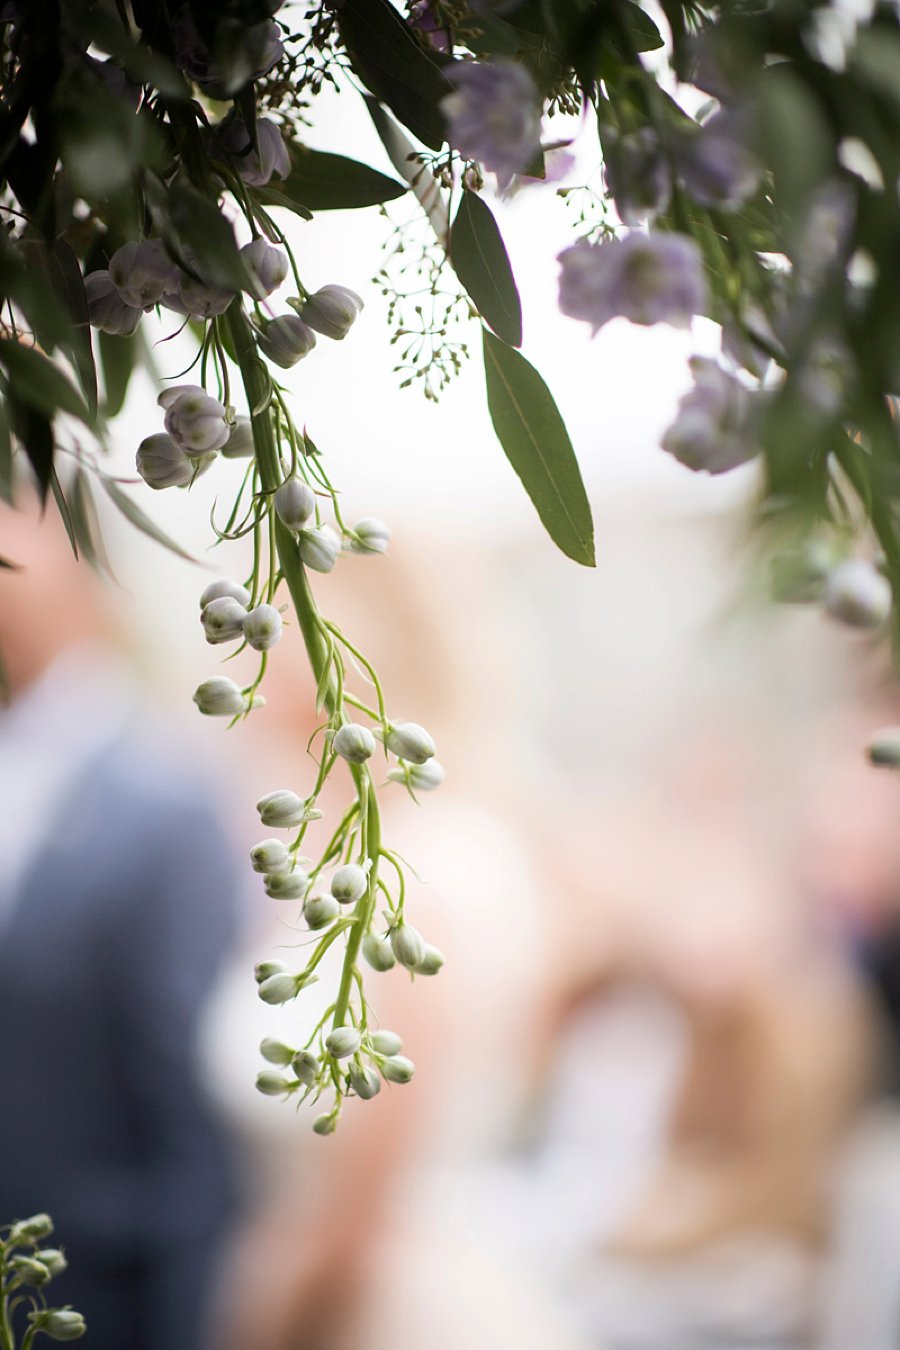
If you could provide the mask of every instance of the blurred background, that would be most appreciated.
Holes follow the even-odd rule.
[[[321,606],[375,662],[395,716],[423,722],[434,733],[447,784],[418,808],[390,788],[386,836],[423,878],[410,900],[413,921],[448,957],[439,979],[412,983],[401,969],[372,978],[374,1005],[418,1065],[414,1082],[347,1110],[336,1138],[313,1137],[309,1112],[261,1098],[253,1087],[263,1035],[296,1040],[325,1007],[329,977],[284,1008],[259,1003],[251,966],[304,940],[291,907],[268,900],[244,859],[257,834],[255,800],[277,785],[304,790],[313,693],[295,631],[272,654],[264,708],[233,732],[193,714],[190,691],[221,668],[198,628],[198,595],[212,575],[244,575],[241,546],[209,548],[208,513],[236,489],[242,466],[222,460],[186,494],[128,490],[201,564],[183,562],[103,514],[114,583],[67,626],[75,604],[57,578],[3,630],[5,651],[35,646],[26,633],[58,624],[27,669],[46,676],[65,650],[101,639],[126,667],[132,723],[187,772],[177,778],[184,800],[214,804],[230,881],[199,884],[207,865],[189,851],[172,877],[185,912],[209,891],[205,920],[158,952],[159,970],[204,972],[170,1031],[186,1053],[159,1100],[190,1089],[222,1156],[221,1174],[193,1182],[199,1196],[234,1197],[208,1208],[208,1234],[186,1227],[181,1250],[209,1243],[210,1270],[196,1274],[210,1340],[221,1350],[503,1350],[893,1350],[900,1341],[900,1119],[895,1108],[900,960],[900,782],[865,765],[864,740],[898,712],[887,652],[809,609],[769,604],[767,566],[752,543],[753,466],[716,480],[690,474],[658,448],[689,378],[688,356],[718,351],[718,330],[699,321],[690,334],[610,322],[596,339],[557,314],[555,256],[572,238],[576,212],[547,185],[495,203],[524,302],[525,351],[552,388],[578,453],[596,521],[598,570],[585,572],[555,552],[493,437],[477,352],[437,405],[398,385],[378,287],[385,223],[374,209],[289,225],[305,285],[350,285],[367,305],[346,343],[325,341],[284,380],[345,501],[348,520],[379,515],[395,530],[388,557],[348,557],[314,585]],[[138,441],[161,427],[154,383],[136,379],[115,432],[114,466],[129,478]],[[310,144],[384,165],[373,129],[341,105],[309,135]],[[35,1207],[72,1214],[65,1240],[73,1271],[80,1263],[78,1206],[35,1195]],[[178,337],[153,348],[162,378],[179,376],[192,354]],[[593,165],[578,149],[567,185],[582,183]],[[57,1023],[68,1015],[53,986],[40,992]],[[152,1241],[171,1254],[175,1237],[159,1218]],[[53,1110],[65,1123],[73,1108],[64,1083]],[[156,1344],[144,1326],[123,1347]],[[23,578],[3,575],[4,605]],[[152,1183],[127,1212],[153,1202]],[[236,917],[224,926],[214,896]],[[204,921],[219,935],[204,949]]]

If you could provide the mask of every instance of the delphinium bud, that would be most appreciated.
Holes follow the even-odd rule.
[[[364,306],[361,298],[354,291],[339,285],[327,285],[309,297],[299,312],[303,321],[320,334],[332,339],[341,340],[346,336]]]
[[[275,960],[268,960],[256,964],[254,968],[254,977],[258,985],[265,980],[276,974],[284,973],[287,969],[283,962]]]
[[[349,1067],[348,1075],[351,1086],[358,1096],[364,1100],[369,1100],[375,1097],[381,1091],[381,1080],[377,1071],[370,1066],[361,1067],[355,1064]]]
[[[108,271],[104,269],[89,273],[84,279],[85,298],[87,302],[89,325],[107,333],[118,336],[132,336],[141,321],[143,310],[126,303],[121,297]]]
[[[49,1282],[51,1276],[47,1267],[33,1256],[15,1255],[9,1259],[9,1267],[22,1284],[39,1287]]]
[[[207,642],[214,645],[234,640],[243,636],[246,611],[238,601],[230,596],[223,596],[213,600],[202,609],[200,618]]]
[[[273,1070],[263,1070],[258,1073],[256,1080],[256,1087],[263,1095],[272,1096],[280,1096],[290,1092],[294,1086],[294,1082],[283,1075]]]
[[[187,486],[197,473],[197,463],[189,458],[179,444],[167,433],[159,433],[144,439],[139,446],[136,457],[136,469],[148,486],[156,490],[177,486]]]
[[[42,1263],[47,1269],[51,1279],[60,1274],[68,1267],[68,1262],[63,1252],[59,1249],[41,1248],[34,1252],[34,1257]]]
[[[383,522],[375,518],[366,518],[357,522],[347,545],[350,551],[361,554],[383,554],[387,552],[392,533],[390,527]]]
[[[277,790],[266,795],[257,802],[257,809],[263,824],[275,828],[293,828],[300,825],[307,817],[307,802],[291,790]]]
[[[343,1026],[331,1031],[325,1038],[325,1047],[329,1054],[339,1059],[348,1057],[356,1053],[361,1043],[361,1034],[355,1027]]]
[[[254,298],[261,301],[265,299],[283,283],[288,274],[289,264],[285,253],[267,242],[261,235],[239,250],[250,279],[244,289]]]
[[[301,986],[297,976],[286,971],[269,976],[258,984],[258,993],[261,1000],[271,1005],[279,1005],[292,1000],[298,993]]]
[[[310,881],[308,875],[300,869],[295,868],[289,871],[276,873],[267,873],[265,883],[265,890],[267,895],[274,899],[287,900],[303,899],[309,889]]]
[[[180,273],[176,287],[166,293],[161,302],[167,308],[186,317],[206,319],[222,315],[232,302],[236,292],[230,289],[208,285],[184,273]]]
[[[242,607],[246,607],[250,601],[250,593],[243,585],[228,578],[219,578],[209,583],[201,594],[199,602],[201,610],[214,600],[225,597],[229,597],[237,601]]]
[[[174,437],[188,455],[204,454],[219,450],[228,440],[230,432],[225,420],[225,406],[219,401],[203,391],[180,392],[177,398],[168,400],[164,424],[167,432]],[[170,389],[168,396],[176,391]]]
[[[395,1084],[408,1084],[412,1079],[415,1072],[414,1062],[401,1055],[386,1058],[381,1065],[382,1076],[388,1081]]]
[[[389,724],[386,733],[380,728],[376,729],[375,735],[382,739],[387,748],[399,758],[414,764],[423,764],[435,754],[434,742],[428,732],[418,724],[411,722],[402,722],[394,724]]]
[[[402,1050],[403,1042],[399,1034],[387,1029],[383,1029],[373,1033],[370,1037],[370,1043],[373,1051],[379,1055],[388,1056],[395,1056]]]
[[[438,948],[430,944],[425,944],[424,955],[415,968],[415,973],[419,975],[431,976],[437,974],[445,963],[445,958]]]
[[[261,353],[281,368],[291,368],[307,355],[315,346],[316,336],[312,329],[296,315],[282,315],[268,322],[261,330],[258,337],[258,345]]]
[[[880,730],[873,736],[866,748],[866,754],[869,761],[873,766],[890,768],[895,769],[900,767],[900,727],[891,727]]]
[[[234,118],[220,128],[219,137],[223,146],[233,158],[237,171],[242,180],[251,186],[265,186],[272,177],[285,178],[290,172],[290,160],[287,148],[277,125],[268,118],[258,118],[256,124],[256,144],[254,148],[247,128],[240,119]]]
[[[337,1130],[337,1116],[333,1113],[326,1113],[317,1117],[313,1124],[313,1129],[316,1134],[323,1136],[331,1135]]]
[[[366,870],[360,865],[351,863],[343,866],[336,871],[331,882],[331,894],[342,905],[354,904],[365,894],[368,888],[368,876]]]
[[[321,573],[328,573],[332,571],[340,554],[341,546],[339,537],[329,526],[325,525],[301,530],[298,535],[298,543],[301,559],[307,567]]]
[[[28,1321],[30,1326],[55,1341],[64,1342],[81,1338],[86,1333],[87,1327],[82,1315],[69,1307],[59,1309],[43,1309],[28,1313]]]
[[[387,777],[390,781],[403,782],[412,791],[429,791],[437,789],[443,782],[445,777],[444,767],[433,757],[422,765],[410,764],[400,759],[397,766],[388,771]]]
[[[850,559],[839,564],[831,573],[827,581],[824,600],[825,609],[830,616],[851,627],[873,630],[882,626],[888,618],[891,608],[891,588],[887,579],[873,566],[864,560]]]
[[[285,844],[276,839],[266,839],[254,846],[250,851],[251,863],[254,871],[264,874],[285,873],[291,868],[291,856]]]
[[[387,938],[370,932],[364,936],[362,944],[363,955],[372,969],[378,972],[385,972],[393,968],[396,963],[396,959],[390,942]]]
[[[448,142],[467,159],[479,161],[487,169],[496,173],[499,186],[506,189],[514,175],[525,170],[540,149],[540,96],[528,71],[516,61],[499,58],[490,63],[475,62],[457,63],[453,74],[454,92],[441,100],[441,107],[448,124]]]
[[[409,925],[402,923],[392,929],[390,933],[390,942],[394,955],[399,963],[408,969],[413,970],[418,966],[425,956],[425,943],[421,935],[416,929]]]
[[[243,622],[243,633],[248,645],[258,651],[266,651],[273,647],[282,636],[283,624],[281,615],[275,607],[265,603],[259,605],[245,615]]]
[[[40,1212],[24,1220],[20,1220],[13,1225],[9,1234],[9,1241],[13,1246],[24,1242],[35,1243],[42,1241],[54,1232],[54,1224],[48,1213]]]
[[[227,440],[220,450],[223,457],[231,459],[252,457],[255,452],[251,419],[242,415],[236,418]]]
[[[369,759],[376,749],[375,739],[370,731],[360,724],[348,723],[341,727],[334,735],[332,746],[334,752],[350,763],[360,764]]]
[[[300,1082],[306,1087],[310,1087],[315,1083],[319,1070],[319,1061],[313,1053],[307,1050],[303,1050],[294,1055],[291,1064],[292,1069]]]
[[[311,487],[301,479],[292,475],[279,486],[274,495],[275,510],[280,520],[289,530],[298,531],[305,526],[315,510],[315,495]]]
[[[193,700],[202,714],[212,716],[236,716],[243,712],[246,706],[244,695],[234,681],[226,677],[213,677],[199,685],[193,696]]]
[[[331,895],[324,895],[308,896],[303,905],[303,915],[309,928],[314,931],[321,929],[331,924],[341,911],[338,903]]]
[[[716,475],[730,470],[749,461],[757,455],[760,447],[755,435],[755,416],[759,399],[733,375],[719,367],[716,361],[703,357],[693,357],[690,362],[695,384],[679,401],[677,416],[662,438],[660,447],[688,468]]]
[[[177,284],[179,269],[166,254],[160,240],[142,242],[130,242],[118,248],[109,261],[109,274],[121,298],[126,304],[139,309],[149,308],[159,303],[167,292],[173,290]]]
[[[583,239],[560,253],[559,307],[563,314],[590,323],[594,333],[611,319],[621,316],[636,324],[651,325],[662,322],[686,329],[695,314],[704,312],[708,298],[701,253],[692,237],[659,231],[647,234],[636,232],[596,244]]]
[[[274,1038],[267,1037],[260,1043],[260,1051],[264,1059],[272,1064],[284,1067],[290,1065],[297,1053],[295,1049]]]
[[[761,177],[761,165],[747,144],[749,127],[743,125],[743,119],[732,110],[719,110],[699,128],[685,131],[673,141],[674,162],[678,175],[687,191],[700,205],[732,211],[751,197],[758,189]]]

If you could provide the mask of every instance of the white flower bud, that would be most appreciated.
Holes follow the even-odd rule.
[[[375,735],[385,743],[388,749],[402,759],[418,765],[424,763],[436,753],[434,743],[428,732],[418,724],[411,722],[402,722],[394,724],[389,724],[386,736],[382,728],[376,728]]]
[[[415,973],[419,975],[430,976],[436,975],[445,963],[445,958],[438,948],[430,944],[425,944],[424,958],[415,966]]]
[[[117,249],[110,259],[109,274],[122,300],[133,308],[146,309],[158,304],[166,293],[177,287],[179,268],[166,255],[161,241],[153,240],[140,243],[130,242]]]
[[[200,616],[207,642],[214,645],[234,640],[243,636],[244,631],[243,627],[247,611],[235,598],[226,595],[213,600],[204,607]]]
[[[281,1096],[291,1091],[295,1087],[294,1082],[283,1075],[271,1070],[263,1070],[258,1073],[255,1084],[258,1091],[267,1096]]]
[[[34,1254],[35,1259],[40,1261],[47,1269],[50,1279],[61,1273],[68,1267],[68,1263],[63,1252],[59,1249],[43,1248],[37,1250]]]
[[[251,597],[249,591],[242,585],[228,578],[221,578],[213,581],[202,592],[199,602],[201,610],[214,600],[225,597],[231,597],[244,607],[248,605]]]
[[[284,179],[290,172],[290,160],[287,148],[277,124],[268,118],[258,118],[256,124],[256,144],[254,148],[246,125],[239,118],[231,118],[219,128],[219,140],[233,159],[240,178],[250,186],[265,186],[273,176]]]
[[[281,368],[289,368],[295,365],[313,349],[316,343],[316,335],[308,325],[294,314],[280,316],[267,323],[258,335],[258,346],[261,353]]]
[[[267,874],[265,882],[265,892],[272,898],[283,900],[303,899],[309,889],[310,881],[308,875],[301,870],[296,868],[291,871]]]
[[[231,459],[252,457],[255,452],[251,419],[242,415],[236,418],[227,440],[220,450],[223,457]]]
[[[257,807],[262,823],[275,828],[293,828],[300,825],[307,816],[307,803],[295,793],[288,790],[277,790],[266,795],[258,801]]]
[[[252,867],[254,871],[265,874],[278,873],[286,873],[291,867],[291,856],[287,848],[279,839],[266,839],[252,848],[250,854]]]
[[[409,764],[403,760],[399,761],[397,766],[388,771],[387,777],[390,781],[403,782],[413,791],[428,791],[437,789],[444,781],[445,773],[443,766],[435,759],[431,758],[421,765]]]
[[[299,1080],[305,1087],[310,1087],[315,1083],[319,1070],[319,1062],[316,1056],[308,1050],[298,1052],[293,1056],[291,1067]]]
[[[414,970],[424,958],[425,952],[425,945],[424,940],[418,931],[411,926],[404,923],[394,928],[390,931],[390,941],[394,956],[399,963],[408,969]]]
[[[266,651],[273,647],[282,636],[283,624],[281,615],[276,608],[268,604],[262,603],[247,613],[243,621],[243,635],[249,646],[259,651]]]
[[[350,551],[361,554],[383,554],[387,552],[392,533],[390,527],[383,522],[375,518],[366,518],[357,522],[347,546]]]
[[[232,302],[236,292],[226,288],[210,286],[182,272],[179,276],[175,287],[165,293],[160,302],[167,308],[186,317],[206,319],[223,314]]]
[[[273,1064],[284,1067],[291,1064],[297,1052],[293,1048],[274,1038],[267,1037],[260,1043],[260,1051],[264,1059]]]
[[[254,974],[257,984],[261,984],[265,980],[273,975],[285,972],[287,968],[282,962],[274,960],[270,960],[257,963],[254,968]]]
[[[386,938],[370,932],[364,936],[362,944],[363,955],[370,966],[377,972],[385,972],[393,968],[396,963],[396,959],[390,941]]]
[[[318,895],[308,897],[303,903],[303,914],[309,928],[314,931],[328,926],[339,914],[340,908],[336,900],[330,895]]]
[[[49,1282],[51,1276],[49,1271],[43,1263],[31,1256],[21,1255],[14,1255],[9,1262],[9,1266],[22,1284],[34,1286],[41,1286]]]
[[[65,1342],[81,1338],[87,1329],[83,1315],[68,1307],[58,1309],[42,1309],[28,1314],[29,1325],[56,1341]]]
[[[361,1034],[355,1027],[343,1026],[331,1031],[325,1039],[325,1046],[329,1054],[339,1059],[349,1057],[357,1052],[361,1043]]]
[[[334,751],[348,762],[354,764],[360,764],[368,760],[375,751],[376,743],[372,733],[361,724],[349,723],[341,727],[335,734],[332,743]]]
[[[230,432],[225,420],[225,407],[220,401],[203,392],[183,393],[168,405],[164,421],[165,428],[175,439],[189,456],[199,455],[217,451],[227,442]]]
[[[54,1230],[54,1223],[48,1214],[42,1212],[13,1224],[9,1234],[9,1241],[13,1246],[25,1242],[37,1243],[50,1236]]]
[[[381,1080],[376,1070],[370,1066],[360,1067],[354,1064],[350,1067],[348,1074],[351,1086],[358,1096],[364,1100],[369,1100],[378,1095],[381,1089]]]
[[[387,1081],[397,1084],[406,1084],[410,1082],[415,1072],[414,1062],[401,1055],[386,1058],[381,1066],[381,1072]]]
[[[315,494],[306,482],[295,476],[290,476],[279,486],[274,495],[274,504],[277,515],[283,524],[292,531],[298,531],[304,527],[315,510]]]
[[[873,736],[866,748],[866,755],[872,765],[877,767],[900,768],[900,728],[890,727],[881,730]]]
[[[203,682],[194,692],[193,700],[203,715],[234,717],[244,711],[246,701],[239,687],[228,677],[214,677]]]
[[[330,573],[333,569],[341,552],[341,544],[338,535],[327,525],[300,530],[298,537],[298,545],[301,559],[306,566],[320,573]]]
[[[389,1056],[395,1056],[402,1050],[403,1042],[400,1036],[396,1032],[384,1029],[371,1034],[370,1043],[374,1052],[380,1055]]]
[[[157,397],[157,405],[167,412],[177,400],[186,395],[205,396],[206,392],[203,386],[195,384],[185,384],[181,385],[175,385],[163,390]]]
[[[142,310],[127,304],[121,297],[113,282],[108,270],[102,269],[89,274],[84,279],[84,288],[90,325],[109,334],[119,336],[130,336],[134,334],[142,317]]]
[[[356,903],[366,892],[368,888],[368,876],[366,870],[360,865],[351,863],[343,866],[336,871],[331,882],[331,892],[333,896],[340,904],[347,905]]]
[[[313,1131],[319,1135],[325,1136],[333,1134],[337,1128],[337,1118],[335,1114],[331,1113],[326,1113],[317,1117],[313,1124]]]
[[[828,615],[849,626],[870,630],[880,628],[888,618],[891,608],[891,588],[888,580],[869,563],[862,560],[848,560],[838,565],[831,573],[826,584],[824,604]]]
[[[299,993],[300,985],[297,976],[286,972],[274,974],[263,980],[258,986],[259,997],[269,1005],[279,1005],[292,1000]]]
[[[341,340],[346,336],[364,306],[362,299],[354,292],[348,288],[332,284],[321,288],[307,300],[300,311],[303,321],[319,333],[332,339]]]
[[[249,279],[244,289],[257,300],[264,300],[276,290],[284,281],[288,274],[289,268],[288,258],[284,252],[269,244],[264,237],[260,236],[240,249],[240,254],[244,261]]]
[[[148,486],[156,490],[177,486],[187,486],[192,480],[196,471],[196,466],[171,436],[165,433],[158,433],[142,440],[136,455],[136,470]]]

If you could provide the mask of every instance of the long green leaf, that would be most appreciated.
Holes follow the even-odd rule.
[[[31,348],[11,339],[0,339],[0,362],[7,371],[11,392],[18,398],[51,418],[57,410],[68,412],[87,424],[92,420],[81,397],[60,368],[35,348]]]
[[[0,499],[12,505],[13,497],[13,458],[8,406],[5,399],[0,399]]]
[[[584,565],[595,566],[592,517],[579,468],[564,422],[542,377],[522,355],[484,328],[484,356],[488,404],[494,428],[504,450],[552,539],[567,556]]]
[[[98,400],[97,377],[91,342],[88,310],[81,268],[71,247],[64,239],[58,238],[47,256],[51,279],[61,304],[71,318],[72,330],[67,346],[78,374],[91,418],[96,417]]]
[[[449,210],[440,185],[427,165],[422,163],[413,146],[394,120],[374,97],[365,94],[364,100],[379,136],[391,162],[404,180],[408,183],[426,214],[433,230],[441,245],[446,249],[449,233]]]
[[[104,392],[103,409],[106,418],[116,417],[123,407],[129,383],[137,359],[138,335],[128,337],[108,334],[101,330],[97,334],[103,377]]]
[[[110,498],[127,520],[144,534],[187,561],[198,561],[162,530],[143,510],[135,501],[124,492],[114,480],[105,477],[100,480]]]
[[[264,203],[281,204],[279,197],[287,197],[297,206],[313,211],[322,210],[363,208],[396,199],[406,192],[406,185],[359,161],[337,154],[295,146],[290,148],[291,172],[287,178],[269,188],[256,189],[255,193]]]
[[[465,190],[450,235],[450,261],[482,317],[500,338],[514,347],[520,347],[522,340],[522,313],[520,300],[507,252],[494,217],[486,203],[475,193]]]

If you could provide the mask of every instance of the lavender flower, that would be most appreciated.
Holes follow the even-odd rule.
[[[539,95],[531,77],[523,66],[508,60],[498,59],[491,63],[470,62],[461,66],[454,74],[455,90],[440,102],[448,123],[448,139],[451,145],[467,158],[480,162],[486,169],[495,172],[501,189],[508,187],[514,175],[523,171],[539,151],[541,123]]]
[[[680,401],[676,420],[662,438],[662,448],[687,467],[697,471],[704,470],[711,474],[720,474],[748,461],[758,453],[759,447],[755,439],[753,424],[753,395],[737,378],[725,371],[709,358],[695,357],[689,361],[696,384]]]
[[[669,202],[672,186],[670,170],[655,132],[649,126],[618,138],[608,146],[605,157],[604,176],[606,187],[614,198],[617,212],[624,223],[634,225],[664,210]]]
[[[121,297],[107,269],[101,269],[88,274],[84,279],[84,288],[90,325],[112,335],[130,336],[136,331],[143,314],[142,309],[126,304]]]
[[[230,157],[234,159],[238,174],[244,182],[252,186],[265,186],[273,176],[283,180],[290,172],[290,160],[287,148],[277,124],[266,118],[259,118],[256,127],[256,145],[254,149],[248,130],[242,120],[234,118],[225,123],[219,130],[219,141]]]
[[[761,165],[745,142],[746,135],[743,120],[733,112],[720,111],[710,118],[703,126],[680,137],[674,148],[675,163],[682,182],[688,193],[701,205],[728,210],[735,209],[754,194],[761,181]]]
[[[706,303],[706,288],[699,249],[692,240],[682,235],[635,232],[623,238],[593,244],[583,239],[559,255],[561,265],[559,306],[563,314],[591,323],[594,333],[611,319],[620,316],[644,325],[666,322],[678,327],[688,327],[693,315],[704,310]]]

